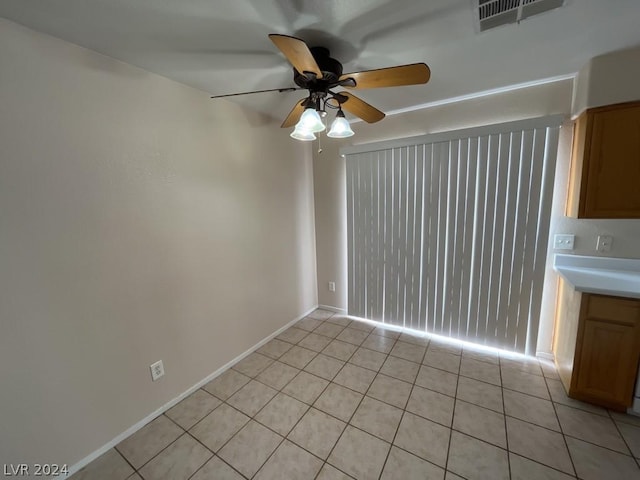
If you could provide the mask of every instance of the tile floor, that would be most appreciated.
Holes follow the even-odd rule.
[[[498,479],[640,479],[640,418],[615,413],[570,399],[566,395],[553,367],[537,360],[483,352],[378,328],[318,309],[74,475],[73,480],[179,479],[206,480],[277,479],[453,480]]]

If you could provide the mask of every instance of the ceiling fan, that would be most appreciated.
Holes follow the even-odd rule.
[[[343,109],[369,123],[374,123],[383,119],[386,114],[347,91],[334,92],[335,87],[343,87],[349,89],[364,89],[422,84],[427,83],[430,77],[430,68],[424,63],[418,63],[344,74],[342,64],[331,57],[328,49],[323,47],[308,47],[304,41],[295,37],[277,34],[269,34],[271,40],[293,66],[295,83],[298,87],[279,88],[214,96],[210,98],[217,98],[275,91],[284,92],[299,90],[308,90],[309,96],[297,102],[282,124],[282,129],[296,125],[291,137],[301,140],[312,140],[316,138],[314,134],[325,129],[322,117],[326,116],[326,108],[337,109],[336,119],[327,135],[331,137],[346,137],[354,135],[343,113]]]

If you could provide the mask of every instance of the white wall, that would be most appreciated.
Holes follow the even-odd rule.
[[[317,303],[315,260],[312,161],[308,147],[292,140],[272,122],[224,101],[212,101],[204,93],[0,19],[0,464],[26,462],[74,464]],[[147,366],[158,359],[164,360],[166,376],[152,384]]]

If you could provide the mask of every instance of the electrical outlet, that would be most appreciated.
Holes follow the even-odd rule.
[[[609,235],[599,235],[597,239],[597,243],[596,247],[597,251],[602,252],[610,252],[612,247],[613,239],[613,237]]]
[[[151,365],[150,368],[151,373],[152,381],[156,381],[157,380],[165,374],[162,360],[159,360]]]
[[[335,282],[334,281],[330,281],[329,283],[328,281],[328,288],[330,292],[335,292],[336,288]]]
[[[553,248],[557,250],[574,250],[575,235],[571,234],[555,234],[554,237],[554,241]]]

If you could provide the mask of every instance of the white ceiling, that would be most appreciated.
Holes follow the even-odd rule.
[[[214,95],[254,90],[293,86],[292,71],[285,59],[267,37],[270,32],[298,36],[311,45],[328,46],[332,55],[343,63],[346,72],[419,62],[427,62],[433,73],[427,85],[358,91],[357,95],[383,111],[388,112],[514,85],[573,74],[591,58],[604,53],[640,44],[640,0],[566,0],[565,7],[520,22],[479,33],[474,26],[473,0],[1,0],[0,16],[31,28],[91,49],[197,88]],[[260,94],[236,98],[243,104],[282,120],[304,92]]]

